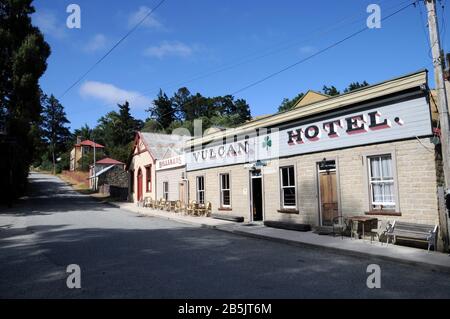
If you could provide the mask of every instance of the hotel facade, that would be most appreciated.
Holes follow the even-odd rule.
[[[391,221],[396,220],[437,225],[439,221],[437,187],[442,184],[440,153],[436,147],[433,123],[438,114],[430,101],[430,93],[427,83],[427,70],[411,74],[334,97],[330,97],[310,91],[292,110],[247,123],[237,128],[215,133],[190,140],[186,146],[186,176],[188,181],[189,199],[202,203],[208,201],[212,203],[212,212],[244,217],[246,221],[271,220],[309,224],[314,227],[331,225],[333,218],[340,215],[367,215]]]

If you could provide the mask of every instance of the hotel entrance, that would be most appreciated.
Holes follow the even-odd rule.
[[[251,215],[252,221],[263,221],[263,213],[262,180],[262,175],[261,170],[254,170],[250,171],[251,199]]]
[[[336,172],[336,160],[328,160],[324,159],[323,161],[317,163],[318,173],[319,196],[319,200],[320,220],[321,226],[332,226],[333,219],[339,215],[338,195]]]

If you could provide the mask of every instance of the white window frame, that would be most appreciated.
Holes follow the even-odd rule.
[[[219,180],[220,198],[220,207],[225,208],[231,208],[231,174],[229,173],[220,173],[219,176]],[[222,178],[227,175],[228,175],[228,188],[223,189],[222,186]],[[228,191],[229,193],[229,204],[227,205],[224,204],[224,195],[223,197],[224,191]]]
[[[284,209],[296,209],[297,207],[297,192],[296,173],[295,166],[293,165],[288,165],[280,167],[280,197],[281,207]],[[294,188],[294,193],[295,205],[285,205],[284,200],[284,189],[286,189],[287,188]],[[289,177],[289,173],[288,176],[288,184],[290,185],[284,186],[283,183],[283,169],[288,169],[290,168],[294,169],[293,170],[294,175],[293,186],[290,182]]]
[[[164,181],[163,184],[163,197],[167,202],[169,199],[169,183],[168,181]]]
[[[396,193],[395,172],[394,167],[395,163],[392,154],[389,153],[385,154],[367,156],[368,174],[369,189],[370,201],[369,205],[370,205],[371,210],[375,210],[374,206],[391,206],[386,209],[391,210],[395,210],[397,204],[396,201]],[[380,180],[373,180],[372,173],[372,169],[371,160],[375,158],[379,159],[380,166],[379,168],[381,174],[382,170],[382,165],[381,165],[383,157],[390,157],[391,163],[391,169],[392,177],[388,179],[383,179],[382,175]],[[375,202],[373,196],[373,184],[387,184],[389,183],[393,184],[392,185],[393,192],[392,196],[394,200],[393,202],[381,201],[383,202]]]
[[[199,175],[201,176],[196,176],[196,199],[199,204],[204,204],[205,202],[205,179],[204,175]],[[199,187],[199,180],[202,179],[203,181],[203,188],[202,191]],[[200,194],[203,194],[203,200],[202,202],[201,198]]]

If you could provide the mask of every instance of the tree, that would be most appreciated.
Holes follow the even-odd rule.
[[[135,132],[141,130],[144,125],[144,123],[140,120],[135,119],[130,113],[130,106],[128,102],[123,103],[125,104],[118,104],[119,112],[111,111],[99,119],[97,127],[93,130],[91,138],[105,146],[107,154],[117,160],[124,162],[126,161],[131,150],[131,142],[134,140]]]
[[[322,90],[324,94],[331,96],[335,96],[340,95],[340,91],[334,86],[327,87],[329,86],[324,85]]]
[[[252,119],[251,114],[251,113],[249,104],[243,99],[237,99],[235,103],[236,113],[238,117],[238,122],[235,124],[238,125],[244,123]]]
[[[32,25],[30,15],[35,11],[31,0],[1,0],[0,5],[0,118],[7,130],[8,145],[2,145],[2,155],[0,159],[0,175],[6,177],[0,179],[0,196],[5,197],[9,201],[14,197],[24,192],[27,179],[29,166],[33,159],[34,144],[35,140],[30,129],[32,124],[38,122],[41,109],[39,79],[48,67],[46,61],[50,53],[50,49],[39,29]]]
[[[350,83],[346,89],[344,89],[344,93],[347,93],[354,90],[365,87],[369,85],[370,84],[365,81],[361,82],[363,83],[355,82]]]
[[[75,129],[73,134],[75,138],[79,138],[78,137],[82,140],[86,140],[90,139],[93,132],[93,128],[92,130],[86,123],[85,125],[78,129]]]
[[[71,138],[70,129],[65,126],[70,123],[66,117],[63,106],[59,102],[52,94],[50,97],[44,96],[43,100],[44,102],[42,120],[42,128],[45,140],[48,144],[53,166],[53,174],[56,174],[56,158],[66,150],[66,147]]]
[[[299,100],[304,96],[304,93],[299,93],[297,96],[292,99],[284,98],[282,102],[278,108],[278,112],[282,112],[287,111],[293,108],[298,101]]]
[[[172,104],[172,102],[162,90],[160,89],[159,93],[157,97],[153,102],[153,107],[151,107],[146,111],[150,113],[150,117],[157,121],[164,129],[168,128],[175,119],[175,110]]]
[[[190,91],[185,87],[181,87],[183,88],[178,89],[178,91],[174,93],[173,97],[171,99],[173,107],[175,110],[176,118],[180,120],[184,119],[185,120],[190,120],[194,117],[194,113],[192,109],[188,103],[190,103],[192,99],[192,97]]]
[[[143,127],[144,123],[140,120],[135,119],[130,113],[130,106],[128,100],[123,104],[118,104],[119,110],[118,116],[118,120],[115,131],[114,136],[114,142],[119,145],[125,145],[134,139],[136,131],[138,131]]]

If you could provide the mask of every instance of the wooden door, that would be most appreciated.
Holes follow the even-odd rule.
[[[338,216],[337,186],[336,177],[336,171],[330,171],[326,172],[319,172],[320,194],[320,198],[321,212],[322,218],[321,218],[323,226],[331,226],[334,217]]]
[[[143,181],[142,170],[140,169],[138,170],[137,181],[137,200],[139,201],[143,199]]]
[[[179,198],[180,202],[186,204],[186,191],[185,182],[180,182],[179,185]]]

